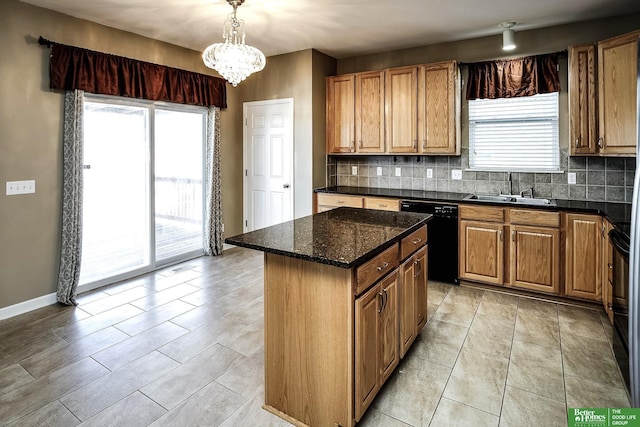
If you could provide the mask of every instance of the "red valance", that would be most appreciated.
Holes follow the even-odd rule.
[[[203,106],[227,107],[226,94],[226,81],[220,78],[118,56],[60,44],[52,43],[52,51],[50,63],[50,87],[54,89],[73,90],[77,89],[96,94],[110,95]]]
[[[490,99],[520,97],[560,91],[560,85],[558,69],[558,54],[547,54],[520,58],[473,63],[469,64],[469,75],[466,95],[468,100],[479,99]]]

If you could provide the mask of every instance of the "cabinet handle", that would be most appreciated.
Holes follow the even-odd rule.
[[[384,295],[383,302],[383,306],[382,310],[384,311],[386,309],[388,302],[388,296],[387,289],[383,289]]]
[[[389,205],[385,204],[379,204],[379,207],[386,207]]]
[[[380,304],[378,309],[378,313],[380,313],[383,311],[384,307],[384,296],[382,292],[378,292],[378,296],[380,299]]]
[[[363,147],[362,140],[360,140],[359,143],[359,149],[362,149]]]
[[[350,147],[351,151],[354,151],[355,149],[355,144],[353,140],[352,139]]]
[[[575,142],[575,148],[579,148],[579,139],[580,138],[576,137]]]
[[[413,146],[414,150],[417,150],[417,140],[414,140],[413,142]]]
[[[424,151],[426,148],[427,140],[425,139],[424,138],[423,143],[422,147]]]
[[[416,278],[420,275],[421,271],[421,266],[420,259],[417,259],[414,263],[414,278]]]
[[[516,242],[515,241],[515,230],[512,230],[511,234],[512,238],[512,241]]]
[[[416,245],[422,242],[422,239],[421,238],[417,238],[413,240],[412,239],[412,243],[415,245]]]
[[[499,236],[501,242],[503,239],[503,230],[499,230]]]
[[[343,204],[346,202],[343,200],[337,200],[337,203],[339,204]]]
[[[388,262],[384,262],[382,265],[377,267],[377,270],[380,271],[384,270],[385,269],[389,266],[389,263]]]
[[[598,144],[598,148],[603,149],[603,139],[604,138],[600,137],[597,142]]]
[[[608,269],[611,270],[613,269],[613,265],[609,263],[608,264]]]

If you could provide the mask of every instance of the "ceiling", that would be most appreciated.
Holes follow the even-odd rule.
[[[501,33],[500,22],[517,21],[514,31],[538,28],[640,11],[640,1],[633,0],[351,0],[347,2],[335,0],[247,0],[238,10],[238,17],[245,20],[247,37],[246,42],[260,49],[268,56],[313,48],[337,58],[341,58],[497,34]],[[221,40],[223,22],[232,9],[224,0],[20,0],[26,3],[199,51],[210,44]]]

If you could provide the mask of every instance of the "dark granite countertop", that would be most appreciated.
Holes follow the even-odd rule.
[[[504,203],[493,203],[484,201],[464,200],[468,193],[459,193],[413,190],[391,189],[361,187],[333,186],[334,187],[317,188],[316,192],[366,196],[391,197],[407,200],[414,200],[476,204],[503,206],[515,206],[528,209],[560,210],[581,213],[591,213],[604,215],[618,228],[629,236],[629,227],[631,212],[631,203],[601,202],[555,199],[557,205],[552,207],[542,206],[524,206],[520,204]]]
[[[234,245],[346,268],[357,267],[427,223],[432,215],[342,207],[328,211],[243,234],[227,238],[225,242]]]

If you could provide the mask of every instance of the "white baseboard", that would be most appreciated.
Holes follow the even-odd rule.
[[[47,306],[57,303],[56,293],[52,293],[36,298],[3,308],[0,308],[0,320],[3,320],[12,317]]]

